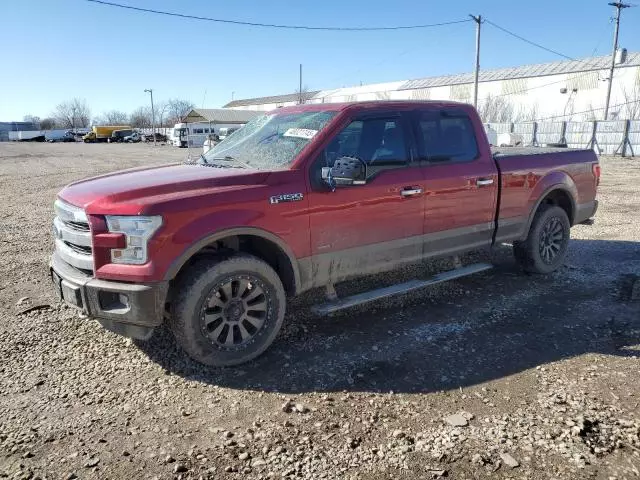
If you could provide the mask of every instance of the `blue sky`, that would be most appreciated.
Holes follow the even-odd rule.
[[[298,64],[303,63],[304,85],[313,90],[472,71],[474,62],[475,24],[469,23],[426,29],[385,32],[339,32],[279,30],[213,23],[142,13],[95,4],[82,0],[6,0],[0,16],[0,43],[3,47],[3,72],[0,76],[0,121],[21,120],[26,113],[46,117],[58,103],[76,96],[87,99],[94,116],[111,109],[128,111],[149,103],[144,88],[153,88],[156,101],[181,97],[204,107],[219,107],[230,101],[234,91],[236,99],[293,92],[298,86]],[[321,2],[282,0],[236,0],[218,3],[211,0],[113,0],[119,3],[186,14],[251,21],[322,26],[378,26],[432,23],[463,19],[470,13],[482,15],[505,28],[572,57],[608,54],[611,49],[613,26],[610,20],[614,10],[603,0],[472,1],[392,0],[325,0]],[[520,41],[484,23],[483,27],[481,66],[486,69],[558,60],[557,56]],[[640,50],[640,7],[624,10],[619,44],[634,52]]]

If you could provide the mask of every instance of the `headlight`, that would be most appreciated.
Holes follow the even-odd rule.
[[[106,216],[108,230],[113,233],[122,233],[126,235],[126,248],[122,249],[111,249],[111,259],[112,263],[128,264],[144,264],[147,260],[147,249],[148,241],[159,227],[162,225],[162,217],[158,216]]]

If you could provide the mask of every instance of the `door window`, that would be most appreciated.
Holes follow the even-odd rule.
[[[356,157],[362,160],[369,166],[405,166],[409,160],[404,128],[399,118],[376,118],[372,119],[358,120],[352,122],[337,135],[325,150],[326,166],[331,166],[337,158],[345,156]]]
[[[478,149],[472,122],[464,112],[429,111],[419,113],[418,130],[418,135],[421,145],[420,158],[430,163],[438,164],[443,163],[455,163],[472,161],[478,157]]]

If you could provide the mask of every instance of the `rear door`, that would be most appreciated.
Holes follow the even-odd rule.
[[[309,197],[311,245],[314,285],[320,285],[341,280],[351,276],[389,269],[401,262],[414,261],[422,257],[422,238],[424,222],[424,180],[416,154],[409,115],[393,111],[384,111],[362,117],[354,117],[329,143],[316,160],[311,169],[311,189]],[[336,159],[343,156],[358,157],[367,164],[367,182],[363,185],[339,186],[332,192],[319,179],[321,167],[331,166]]]
[[[488,148],[481,148],[478,138],[477,128],[465,109],[455,107],[426,109],[416,112],[414,123],[420,158],[424,166],[425,184],[425,209],[424,224],[426,257],[448,255],[489,246],[492,241],[498,189],[498,171]]]

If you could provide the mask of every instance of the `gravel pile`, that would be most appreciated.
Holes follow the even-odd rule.
[[[640,168],[636,160],[603,158],[602,205],[595,225],[574,227],[571,254],[564,269],[548,277],[525,276],[517,270],[506,247],[494,253],[495,270],[449,284],[345,312],[328,319],[313,316],[308,308],[322,296],[314,291],[291,302],[282,334],[269,352],[252,363],[231,369],[208,369],[193,362],[179,351],[168,332],[161,328],[150,342],[138,343],[110,333],[55,300],[46,275],[54,193],[71,180],[136,165],[180,160],[185,151],[144,145],[0,145],[0,254],[0,478],[22,479],[189,478],[427,479],[431,478],[640,479],[640,303],[634,297],[634,284],[640,273]],[[339,286],[344,293],[429,274],[436,266],[420,266]]]

